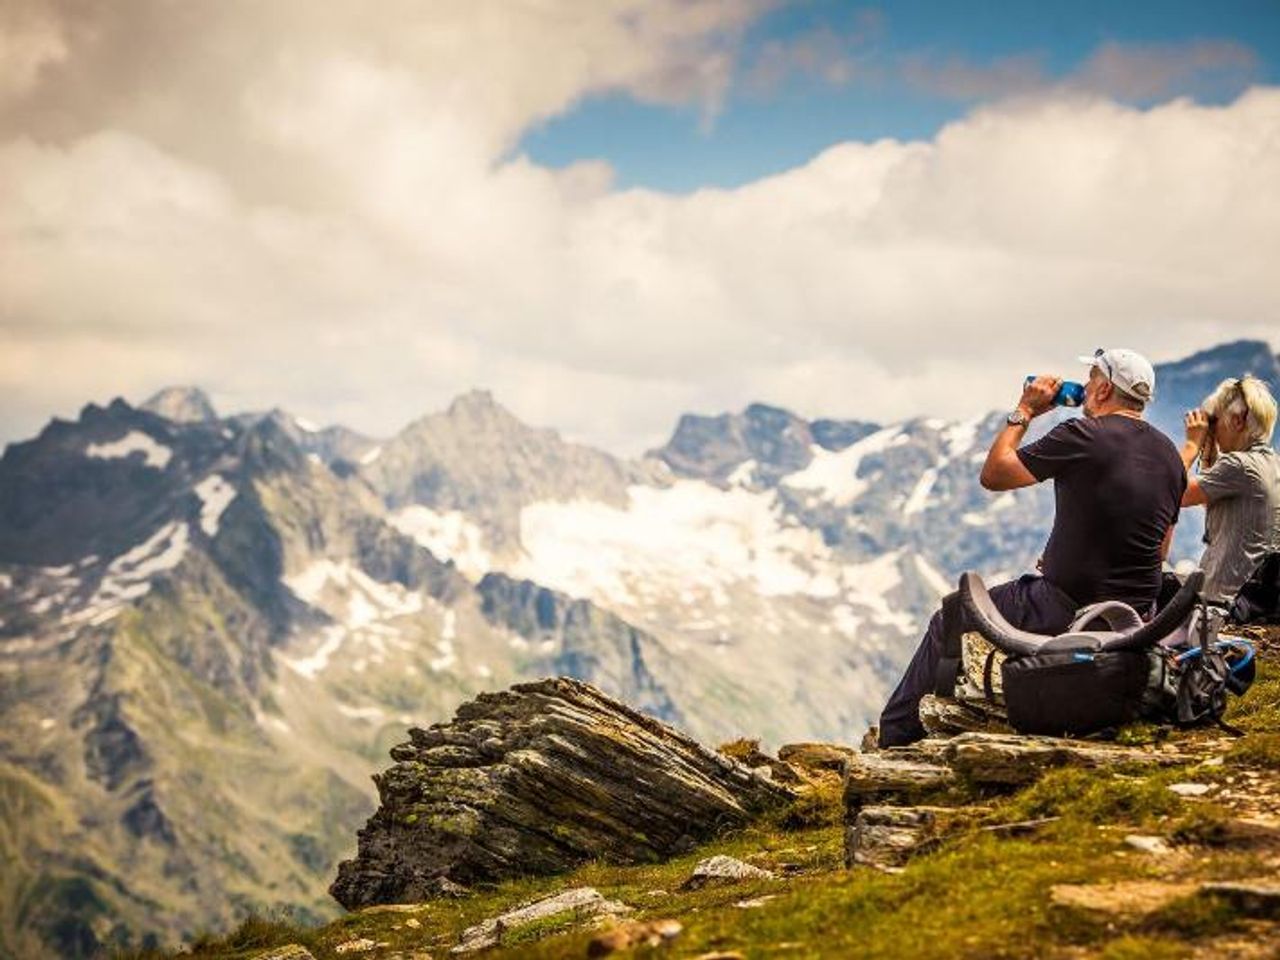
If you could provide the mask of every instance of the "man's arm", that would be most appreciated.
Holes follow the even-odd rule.
[[[1006,424],[996,436],[989,451],[980,475],[981,486],[992,491],[1006,491],[1033,485],[1039,481],[1017,456],[1017,448],[1025,435],[1030,420],[1050,409],[1062,381],[1059,377],[1039,377],[1025,388],[1017,409],[1029,422],[1022,424]]]

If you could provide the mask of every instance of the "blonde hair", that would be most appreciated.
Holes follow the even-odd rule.
[[[1246,414],[1246,432],[1251,439],[1270,442],[1277,417],[1277,404],[1265,382],[1247,373],[1241,378],[1224,380],[1203,403],[1203,409],[1211,416],[1220,417],[1230,414]]]

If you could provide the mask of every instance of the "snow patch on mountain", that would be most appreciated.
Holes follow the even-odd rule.
[[[353,707],[343,704],[338,704],[337,709],[339,713],[348,718],[372,722],[379,722],[386,716],[385,711],[376,706],[358,707]]]
[[[978,431],[983,423],[987,418],[985,414],[970,419],[951,424],[942,429],[941,436],[947,447],[946,452],[948,459],[955,459],[972,449],[978,438]]]
[[[174,521],[164,525],[144,541],[112,560],[88,603],[63,619],[69,624],[100,625],[114,618],[127,604],[144,596],[150,591],[152,577],[177,567],[186,555],[190,543],[189,529],[187,523]]]
[[[922,474],[903,505],[902,512],[904,516],[910,516],[922,512],[927,505],[929,496],[938,478],[938,468],[928,468]]]
[[[475,580],[493,568],[493,561],[484,546],[484,535],[480,528],[459,511],[438,512],[421,505],[412,505],[397,511],[389,519],[393,526],[441,559],[452,560],[461,572]]]
[[[118,440],[101,444],[89,444],[85,450],[85,455],[92,458],[105,459],[115,459],[126,458],[135,453],[143,453],[146,465],[162,470],[172,458],[172,450],[141,431],[131,430]]]
[[[305,418],[295,415],[294,420],[295,425],[300,429],[309,433],[315,433],[320,431],[321,427],[313,422]]]
[[[348,633],[340,624],[323,628],[320,635],[321,639],[317,649],[308,656],[300,658],[281,657],[286,665],[303,677],[314,680],[328,665],[331,658],[341,647]]]
[[[576,596],[635,606],[646,595],[696,587],[711,589],[746,579],[763,596],[803,593],[829,596],[837,586],[811,567],[809,560],[827,553],[819,532],[798,526],[785,526],[775,494],[755,493],[736,487],[724,491],[701,480],[681,480],[664,489],[638,485],[628,488],[628,505],[624,510],[596,501],[541,501],[523,508],[520,519],[520,537],[525,553],[512,575],[532,579]]]
[[[221,475],[213,474],[201,481],[194,489],[202,502],[200,521],[201,528],[208,537],[213,538],[218,533],[220,516],[238,493]]]
[[[899,426],[891,426],[878,431],[835,453],[815,444],[811,447],[812,459],[807,467],[782,478],[781,483],[793,489],[812,490],[823,495],[834,504],[847,505],[856,500],[868,488],[868,483],[858,476],[859,465],[866,456],[881,452],[894,444],[909,442]]]
[[[937,569],[931,565],[925,557],[917,553],[914,557],[914,563],[917,571],[924,582],[937,593],[939,598],[953,592],[953,588]]]
[[[280,654],[282,660],[293,672],[313,680],[328,668],[335,654],[349,642],[363,655],[353,661],[353,669],[360,673],[369,662],[382,663],[390,645],[404,649],[409,643],[391,621],[420,613],[424,608],[423,595],[398,583],[376,581],[347,560],[318,559],[300,571],[283,579],[283,583],[303,602],[326,613],[336,622],[322,629],[311,651],[302,656]],[[297,646],[308,646],[307,638],[295,642]]]
[[[383,447],[380,445],[372,448],[364,453],[359,459],[360,465],[368,465],[373,463],[380,457]]]
[[[283,583],[301,600],[328,613],[349,629],[357,630],[395,617],[419,613],[423,607],[422,595],[396,583],[383,583],[375,580],[347,561],[334,561],[326,558],[315,561],[299,573],[284,578]]]

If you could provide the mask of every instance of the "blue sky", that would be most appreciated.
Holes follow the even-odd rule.
[[[1169,71],[1167,76],[1152,78],[1159,91],[1149,96],[1114,84],[1115,77],[1095,77],[1093,91],[1140,106],[1182,94],[1203,103],[1225,103],[1251,84],[1280,82],[1280,4],[1277,0],[1100,2],[1096,0],[1052,4],[995,0],[970,3],[904,0],[874,6],[830,0],[811,0],[781,7],[757,21],[741,39],[733,82],[722,102],[710,114],[701,104],[649,104],[623,93],[597,95],[581,101],[565,113],[528,130],[517,149],[543,165],[562,166],[584,159],[604,159],[614,167],[617,185],[685,192],[705,186],[734,186],[800,165],[829,145],[848,140],[926,139],[979,104],[1033,84],[1072,83],[1102,50],[1148,61],[1147,70]],[[852,66],[847,76],[826,77],[795,67],[795,51],[808,48],[820,61],[845,60]],[[791,68],[762,80],[770,57],[784,57],[792,51]],[[956,68],[990,88],[959,87],[946,67]]]

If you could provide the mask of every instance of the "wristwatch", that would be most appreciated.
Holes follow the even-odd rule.
[[[1006,416],[1006,424],[1014,426],[1027,426],[1030,421],[1026,414],[1021,409],[1016,409]]]

